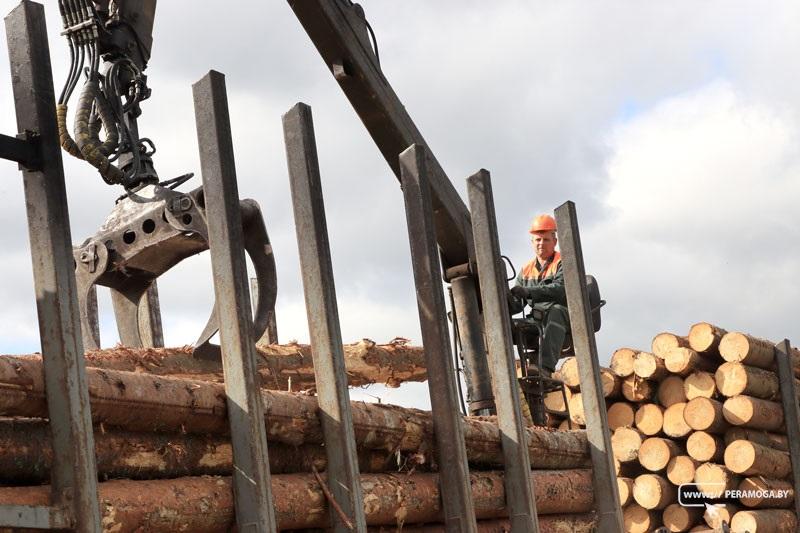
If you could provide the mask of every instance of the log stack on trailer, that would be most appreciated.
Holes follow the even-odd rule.
[[[116,531],[183,531],[204,532],[229,531],[234,522],[234,503],[230,479],[232,457],[223,385],[215,381],[218,372],[208,362],[184,364],[185,350],[119,349],[88,355],[87,377],[95,435],[101,506],[105,529]],[[352,402],[352,415],[368,526],[389,531],[401,526],[407,531],[439,530],[443,518],[430,412],[381,404]],[[285,376],[277,382],[286,385],[285,368],[290,365],[295,376],[305,374],[302,361],[278,366],[278,354],[303,348],[262,347],[262,389],[276,517],[280,530],[324,528],[330,524],[329,493],[325,480],[326,458],[316,396],[311,393],[269,389],[274,377]],[[40,505],[48,503],[51,453],[41,358],[35,356],[0,358],[0,502],[19,505]],[[595,525],[593,488],[587,439],[584,431],[563,432],[533,426],[526,430],[541,532],[590,532]],[[463,422],[475,509],[481,531],[502,531],[507,517],[503,476],[503,455],[499,430],[493,417],[463,417]],[[380,358],[388,352],[402,350],[404,368],[395,368],[394,376],[419,376],[419,371],[411,368],[423,350],[405,345],[374,345],[346,349],[348,367],[359,364],[358,381],[391,374],[390,362]],[[207,380],[189,379],[187,374],[202,375]]]
[[[739,332],[729,332],[717,326],[704,322],[693,325],[686,336],[665,332],[655,336],[649,350],[619,349],[611,356],[610,369],[631,392],[622,400],[609,403],[608,411],[613,451],[617,462],[626,531],[645,533],[662,526],[668,531],[681,532],[721,527],[722,521],[729,522],[732,532],[796,532],[798,523],[795,511],[792,469],[781,398],[780,381],[776,372],[774,343]],[[681,506],[678,501],[678,485],[695,482],[703,492],[714,497],[711,508]],[[800,375],[800,352],[793,348],[790,357],[796,374]]]

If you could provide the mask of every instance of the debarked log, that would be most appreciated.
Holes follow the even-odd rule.
[[[191,531],[195,533],[228,532],[234,523],[234,505],[230,478],[206,476],[144,481],[118,480],[99,483],[99,492],[104,529],[118,533]],[[440,500],[439,480],[436,474],[416,473],[412,475],[402,474],[363,474],[361,478],[366,519],[369,525],[387,525],[443,522]],[[328,527],[330,518],[327,501],[319,484],[312,474],[285,474],[272,476],[272,488],[276,519],[280,530]],[[559,514],[588,513],[594,504],[591,470],[563,470],[559,471],[532,471],[538,514]],[[471,474],[471,485],[476,519],[503,518],[507,516],[503,476],[502,472],[477,472]],[[48,503],[50,488],[46,486],[0,488],[0,503],[19,505],[44,505]]]
[[[421,382],[427,379],[424,350],[421,346],[410,345],[407,339],[397,338],[386,344],[378,344],[368,339],[356,343],[344,345],[345,364],[349,386],[358,386],[380,383],[394,388],[407,381]],[[192,357],[191,346],[164,348],[132,348],[119,345],[114,348],[90,351],[85,354],[86,366],[111,370],[142,372],[156,375],[182,377],[206,381],[223,382],[223,376],[221,362]],[[305,390],[316,388],[311,347],[305,344],[291,343],[281,345],[258,344],[257,349],[257,363],[262,387],[277,390]],[[40,355],[12,356],[40,361]]]
[[[93,422],[132,431],[153,431],[210,434],[225,434],[229,431],[224,387],[220,384],[135,373],[88,368],[86,372]],[[352,413],[355,437],[359,448],[406,452],[419,452],[430,458],[433,454],[433,425],[431,412],[383,404],[352,402]],[[302,394],[261,390],[268,440],[294,446],[305,444],[321,444],[323,440],[316,396]],[[47,413],[41,362],[0,359],[0,416],[43,418]],[[583,431],[556,432],[541,428],[528,427],[527,431],[531,462],[533,468],[574,468],[588,465],[588,442]],[[497,465],[503,462],[499,428],[492,418],[465,417],[463,421],[468,459],[475,464]]]

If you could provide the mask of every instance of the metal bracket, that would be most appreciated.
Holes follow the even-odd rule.
[[[17,162],[20,170],[37,171],[42,170],[41,143],[39,135],[34,132],[26,131],[14,137],[0,134],[0,159],[5,159]]]

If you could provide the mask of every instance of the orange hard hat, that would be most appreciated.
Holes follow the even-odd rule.
[[[535,217],[532,222],[530,228],[529,233],[534,234],[532,233],[547,231],[556,231],[557,228],[555,219],[551,216],[547,214],[542,214]]]

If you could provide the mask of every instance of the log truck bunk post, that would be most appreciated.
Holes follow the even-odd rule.
[[[484,266],[493,264],[489,255],[498,252],[496,229],[489,221],[486,197],[481,200],[478,193],[474,207],[483,210],[485,221],[474,226],[469,212],[381,70],[376,41],[361,7],[349,0],[287,0],[290,6],[403,187],[423,340],[427,356],[435,352],[439,357],[428,361],[430,392],[440,456],[445,447],[455,456],[463,452],[463,436],[446,415],[436,416],[445,407],[455,412],[452,361],[442,361],[442,354],[449,353],[444,303],[438,287],[437,270],[453,288],[455,319],[461,334],[471,414],[487,414],[494,411],[496,400],[504,403],[497,412],[506,461],[520,453],[517,444],[525,441],[520,432],[518,395],[512,394],[510,400],[505,386],[509,364],[500,350],[507,350],[505,332],[506,313],[487,314],[483,318],[495,350],[487,356],[477,290],[478,269],[473,231],[482,236],[480,244],[484,249]],[[604,410],[600,375],[574,207],[569,201],[555,213],[566,231],[561,240],[574,343],[583,382],[588,385],[584,402],[593,460],[593,472],[598,515],[598,532],[621,532],[622,519],[606,414]],[[470,495],[463,490],[469,470],[462,466],[450,471],[443,462],[443,484],[451,489],[442,493],[448,531],[473,531],[475,527]],[[522,480],[521,465],[506,464],[506,482],[510,516],[519,518],[514,531],[538,531],[534,502],[527,494],[529,479]],[[485,266],[486,296],[498,291],[499,280],[491,266]],[[472,179],[472,191],[480,183],[488,185],[488,176]],[[488,359],[492,359],[495,376],[490,370]],[[447,369],[450,378],[440,375]]]

